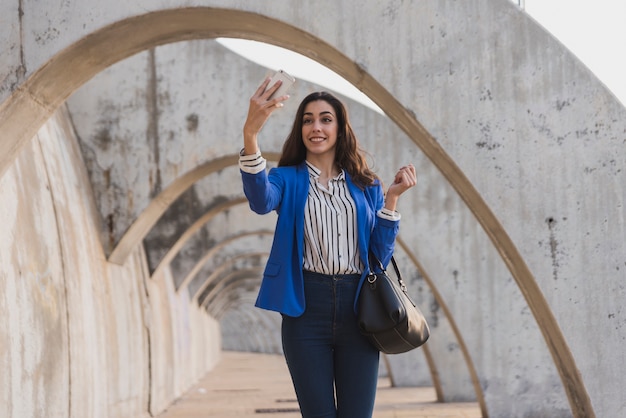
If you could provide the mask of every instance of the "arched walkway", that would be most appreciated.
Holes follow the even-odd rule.
[[[367,94],[427,157],[445,178],[474,216],[509,270],[524,298],[545,340],[561,378],[573,414],[578,417],[591,417],[595,415],[589,397],[573,355],[553,312],[524,257],[499,219],[486,202],[484,196],[437,140],[427,130],[412,111],[370,74],[354,55],[343,54],[344,45],[335,47],[314,34],[269,17],[243,10],[198,7],[157,11],[131,17],[101,28],[55,54],[51,59],[14,90],[12,94],[0,107],[0,129],[3,133],[0,149],[0,175],[4,175],[14,162],[16,157],[43,124],[71,94],[97,73],[111,65],[138,52],[171,42],[222,36],[243,37],[283,46],[310,57],[334,70]],[[186,177],[180,177],[180,182],[152,201],[146,216],[141,216],[116,247],[109,259],[114,262],[123,263],[154,224],[159,216],[186,187],[213,170],[233,164],[233,156],[216,159]],[[417,267],[419,263],[408,247],[404,249]],[[476,371],[472,369],[472,379],[479,394]],[[483,414],[487,416],[487,405],[480,399]],[[470,366],[469,355],[464,347],[464,355]],[[106,50],[108,54],[99,54],[100,50]],[[461,332],[453,326],[455,335]],[[73,76],[66,77],[70,68]],[[190,282],[186,279],[182,282],[186,285]]]

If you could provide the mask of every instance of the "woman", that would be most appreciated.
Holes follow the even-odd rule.
[[[259,132],[274,110],[281,107],[288,96],[270,98],[281,82],[267,88],[270,80],[266,79],[251,98],[243,131],[244,147],[241,153],[240,164],[244,190],[253,211],[262,215],[276,209],[278,217],[273,243],[256,304],[259,307],[280,312],[283,316],[282,329],[283,349],[303,417],[362,418],[372,417],[377,382],[379,353],[359,332],[356,321],[356,297],[369,269],[368,249],[386,266],[392,256],[400,216],[395,210],[399,196],[416,183],[415,168],[411,165],[400,168],[384,197],[379,179],[368,167],[349,122],[345,107],[337,98],[326,92],[312,93],[303,100],[297,111],[291,132],[286,140],[278,166],[268,172],[256,140]]]

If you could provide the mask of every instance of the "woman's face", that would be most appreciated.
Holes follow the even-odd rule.
[[[312,154],[319,158],[327,155],[334,160],[338,129],[338,124],[334,109],[329,103],[323,100],[317,100],[309,103],[305,106],[302,123],[302,139],[307,151],[307,158]]]

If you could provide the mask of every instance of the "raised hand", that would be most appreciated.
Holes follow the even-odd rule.
[[[411,164],[401,167],[395,175],[393,183],[389,187],[385,199],[385,208],[391,210],[395,210],[398,199],[400,195],[410,188],[416,186],[416,172],[415,167]]]
[[[248,113],[243,129],[244,141],[244,153],[247,155],[256,153],[258,150],[257,136],[264,125],[269,118],[273,111],[283,106],[283,102],[289,98],[288,94],[270,99],[271,95],[279,88],[282,83],[280,80],[272,86],[267,88],[271,78],[267,77],[250,99]]]

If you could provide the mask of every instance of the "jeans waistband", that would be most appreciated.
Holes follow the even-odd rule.
[[[358,280],[361,278],[361,274],[330,274],[332,275],[321,273],[315,272],[307,270],[303,270],[303,275],[304,279],[310,278],[315,279],[324,279],[331,280],[335,279],[348,280]]]

